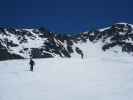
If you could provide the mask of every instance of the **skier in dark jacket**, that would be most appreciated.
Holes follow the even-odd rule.
[[[30,71],[33,71],[33,66],[34,68],[35,63],[32,59],[31,57],[30,59],[30,63],[29,61],[30,67]]]

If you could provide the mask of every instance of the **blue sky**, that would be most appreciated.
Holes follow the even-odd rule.
[[[132,7],[133,1],[131,0],[1,0],[0,3],[0,26],[4,26],[23,27],[29,27],[27,28],[43,26],[48,28],[49,30],[59,32],[82,32],[87,30],[100,28],[105,27],[114,23],[121,22],[125,22],[133,24],[133,15],[132,11],[133,9],[133,5]]]

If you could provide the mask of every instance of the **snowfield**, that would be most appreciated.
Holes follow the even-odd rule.
[[[17,60],[1,61],[0,64],[0,100],[133,100],[133,58],[131,57],[122,56],[116,57],[117,56],[111,57],[107,57],[103,56],[105,57],[92,57],[83,59],[77,58],[63,59],[59,58],[43,59],[34,59],[36,63],[35,67],[34,72],[27,71],[29,70],[29,64],[28,66],[29,61],[28,59],[22,60]]]

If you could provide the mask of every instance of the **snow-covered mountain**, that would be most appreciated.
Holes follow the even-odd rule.
[[[69,34],[65,35],[55,33],[47,31],[45,28],[33,29],[24,29],[6,28],[0,28],[0,54],[1,52],[0,58],[1,60],[6,59],[12,59],[25,58],[29,58],[32,54],[33,58],[40,58],[53,57],[57,56],[66,57],[71,57],[70,54],[71,44],[72,46],[75,40],[76,42],[76,37]]]
[[[96,30],[89,32],[84,32],[77,35],[73,34],[60,34],[52,32],[50,32],[46,29],[45,28],[27,29],[5,28],[0,28],[0,60],[11,59],[17,59],[28,58],[31,56],[34,58],[38,58],[57,57],[72,57],[76,56],[83,57],[83,56],[91,54],[90,52],[94,51],[95,49],[95,44],[99,50],[107,51],[111,50],[116,52],[123,52],[132,53],[133,51],[133,25],[125,23],[118,23],[113,25],[106,28]]]
[[[117,23],[113,25],[105,28],[96,30],[91,32],[85,32],[80,34],[81,40],[87,43],[89,42],[87,41],[91,41],[94,44],[98,44],[101,50],[106,51],[112,51],[116,53],[123,52],[124,54],[124,52],[132,54],[133,50],[133,26],[132,24],[122,23]]]
[[[34,59],[35,62],[34,71],[30,73],[29,59],[15,60],[0,61],[0,100],[133,100],[133,63],[132,56],[129,55],[132,54],[132,40],[133,28],[131,24],[122,23],[118,23],[108,27],[90,32],[83,32],[78,35],[66,34],[65,35],[54,33],[48,31],[44,28],[36,29],[26,29],[4,28],[0,28],[0,60],[9,59],[27,58],[31,55],[35,58],[56,57],[49,59]],[[73,57],[68,59],[57,58],[60,57]],[[78,58],[83,55],[84,59]]]

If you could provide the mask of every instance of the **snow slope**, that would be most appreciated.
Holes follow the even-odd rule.
[[[88,58],[83,60],[78,58],[76,59],[72,58],[68,59],[53,58],[47,59],[35,59],[36,64],[34,72],[32,72],[28,71],[28,64],[29,60],[16,60],[4,61],[0,62],[0,100],[132,100],[133,98],[133,62],[131,57],[126,57],[122,56],[116,57],[104,57],[100,56],[102,57],[94,57]]]

